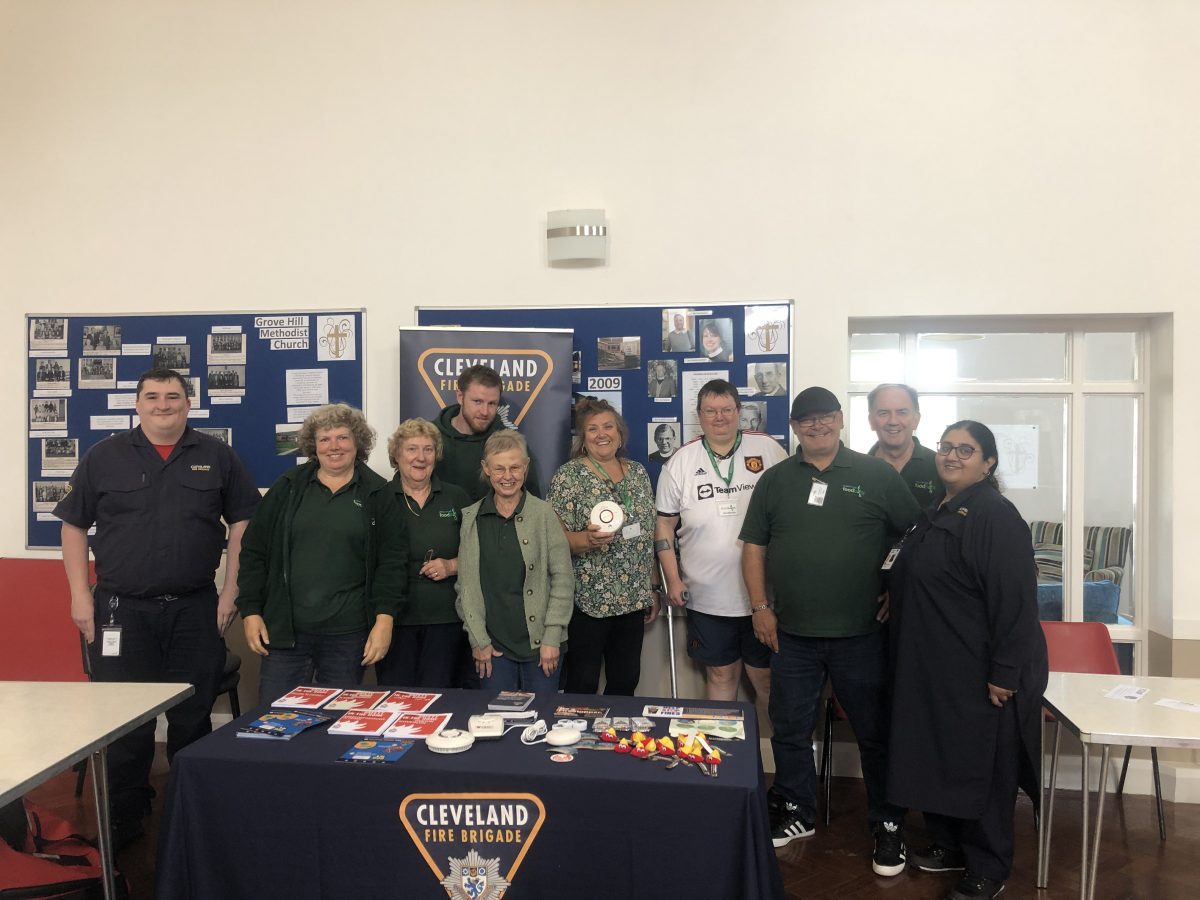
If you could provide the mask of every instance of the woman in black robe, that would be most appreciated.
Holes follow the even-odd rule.
[[[1036,604],[1036,574],[1029,528],[1012,503],[1000,495],[995,475],[998,460],[994,435],[986,425],[968,420],[950,425],[937,446],[937,469],[946,490],[904,540],[891,571],[891,639],[894,691],[888,774],[888,799],[894,804],[923,811],[933,846],[907,856],[911,866],[930,872],[966,871],[949,898],[991,898],[1001,893],[1012,868],[1014,810],[1018,785],[1036,799],[1040,775],[1041,700],[1047,679],[1047,655]]]

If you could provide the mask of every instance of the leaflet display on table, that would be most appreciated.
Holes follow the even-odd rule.
[[[500,691],[488,704],[488,710],[504,712],[520,712],[526,710],[535,698],[535,694],[531,692],[519,691]]]
[[[342,693],[342,689],[313,686],[298,686],[273,702],[271,706],[295,709],[318,709]]]
[[[422,713],[417,714],[409,713],[402,713],[390,727],[384,732],[384,737],[390,739],[407,738],[423,740],[442,731],[448,723],[452,715],[451,713],[430,714]]]
[[[278,713],[267,713],[238,730],[236,737],[287,741],[309,728],[329,722],[331,717],[304,713],[280,712]]]
[[[383,710],[359,709],[352,709],[343,714],[329,729],[330,734],[345,734],[363,736],[380,736],[393,724],[400,713]]]
[[[396,762],[417,742],[413,740],[399,740],[393,741],[363,740],[356,743],[340,757],[340,761],[356,763],[375,764],[382,764]]]
[[[439,693],[410,692],[397,690],[393,692],[384,700],[375,707],[376,709],[404,713],[420,713],[425,711],[443,695]]]
[[[388,697],[389,692],[385,690],[381,691],[375,691],[356,689],[346,689],[340,695],[326,704],[324,710],[370,710],[375,708],[384,698]]]
[[[745,740],[744,721],[726,719],[728,720],[679,718],[670,720],[669,727],[669,734],[673,737],[685,736],[692,733],[702,732],[717,740]]]
[[[645,705],[643,712],[644,716],[654,718],[677,718],[727,720],[740,720],[744,718],[741,710],[671,705]]]

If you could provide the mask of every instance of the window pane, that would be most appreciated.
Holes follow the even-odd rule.
[[[1003,492],[1030,525],[1038,576],[1039,617],[1044,620],[1063,620],[1065,607],[1062,550],[1066,503],[1066,459],[1064,435],[1067,423],[1067,399],[1062,396],[959,395],[954,397],[921,398],[922,419],[916,435],[924,443],[931,446],[939,440],[946,425],[959,419],[975,419],[989,426],[996,436],[998,456],[997,473]],[[953,413],[947,418],[934,412],[953,400]]]
[[[1068,374],[1066,333],[989,334],[927,333],[918,335],[917,368],[917,383],[927,384],[954,382],[1066,382]]]
[[[1138,376],[1138,364],[1136,335],[1130,331],[1119,333],[1085,333],[1084,338],[1084,355],[1085,381],[1134,381]]]
[[[1085,395],[1084,400],[1084,541],[1082,567],[1084,582],[1084,619],[1116,624],[1132,624],[1135,617],[1135,585],[1133,575],[1133,527],[1136,503],[1138,401],[1132,396]]]
[[[1114,648],[1121,674],[1131,676],[1135,674],[1136,653],[1139,646],[1133,642],[1120,642],[1114,641]]]
[[[880,333],[876,334],[853,334],[850,338],[850,382],[877,383],[893,383],[903,381],[903,360],[900,335],[892,333]]]

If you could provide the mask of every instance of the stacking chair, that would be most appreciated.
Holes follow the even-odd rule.
[[[236,719],[241,716],[241,711],[238,690],[240,675],[241,658],[226,646],[225,658],[221,680],[218,687],[217,695],[227,694],[232,716]],[[87,771],[87,757],[75,765],[77,775],[75,793],[77,797],[82,795]],[[89,678],[91,677],[90,661],[88,654],[86,641],[81,632],[79,636],[84,669]]]
[[[1102,622],[1060,622],[1042,621],[1042,626],[1047,642],[1050,671],[1116,675],[1121,674],[1109,631]],[[1053,724],[1054,736],[1048,802],[1044,817],[1047,831],[1051,826],[1059,753],[1060,733],[1059,724],[1047,710],[1044,718]],[[1166,840],[1165,820],[1162,802],[1159,766],[1156,748],[1151,748],[1151,754],[1160,840]],[[1116,794],[1122,794],[1132,747],[1126,749]],[[1108,772],[1101,772],[1101,788],[1103,793]],[[1084,784],[1083,790],[1088,791],[1088,785]]]
[[[825,703],[825,714],[823,728],[823,741],[819,772],[819,780],[823,790],[824,808],[824,824],[829,826],[831,818],[832,747],[834,722],[838,720],[845,720],[846,716],[832,691]]]

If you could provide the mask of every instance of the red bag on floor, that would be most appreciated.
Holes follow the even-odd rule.
[[[23,804],[27,828],[19,841],[0,840],[0,899],[11,900],[18,898],[45,898],[49,900],[86,900],[103,897],[103,879],[99,849],[93,842],[81,836],[70,822],[25,798],[16,805]],[[119,873],[116,877],[117,897],[128,897],[128,888]]]

